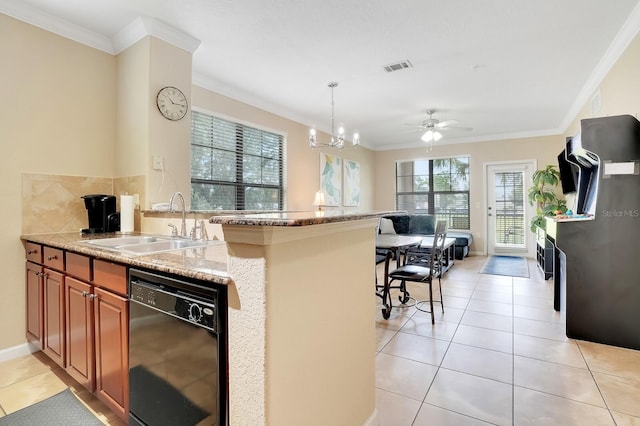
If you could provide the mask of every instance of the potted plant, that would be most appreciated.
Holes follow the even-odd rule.
[[[558,212],[562,214],[566,212],[566,201],[557,195],[557,187],[560,181],[560,175],[558,169],[553,165],[548,165],[543,169],[537,170],[533,173],[532,180],[532,185],[528,191],[528,197],[530,205],[536,206],[536,216],[533,217],[530,224],[531,231],[535,233],[537,227],[544,229],[546,224],[545,217],[557,215]]]

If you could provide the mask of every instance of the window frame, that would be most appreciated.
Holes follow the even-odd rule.
[[[426,196],[427,202],[427,208],[423,210],[414,209],[412,210],[405,209],[411,214],[430,214],[436,216],[443,216],[448,222],[448,229],[470,230],[471,218],[470,198],[471,178],[471,155],[458,155],[454,156],[433,158],[422,158],[402,160],[397,160],[395,166],[395,201],[396,209],[401,210],[401,197],[415,197]],[[435,161],[440,160],[452,160],[455,159],[465,159],[467,164],[467,169],[466,174],[468,181],[467,190],[434,190],[434,179],[438,174],[434,172],[436,168]],[[436,211],[436,198],[441,195],[446,196],[455,195],[460,194],[465,196],[467,201],[466,210],[466,216],[467,220],[466,227],[454,226],[456,216],[440,213]],[[415,190],[416,177],[424,175],[416,174],[416,162],[428,162],[427,168],[428,176],[428,190]],[[399,191],[400,181],[402,178],[411,178],[412,186],[414,187],[412,191]],[[412,169],[411,174],[401,174],[401,164],[412,163]],[[449,173],[452,174],[451,168]]]
[[[214,151],[225,151],[235,156],[235,167],[234,180],[214,179],[204,179],[200,177],[194,177],[192,168],[190,166],[190,186],[193,204],[194,185],[212,185],[223,187],[233,188],[235,194],[234,207],[230,210],[246,211],[247,198],[243,194],[247,188],[275,189],[278,193],[278,211],[284,211],[286,207],[286,134],[282,132],[219,114],[199,108],[192,107],[190,145],[190,158],[194,156],[193,148],[196,146]],[[235,130],[233,133],[234,137],[229,139],[232,143],[233,149],[225,147],[194,143],[194,119],[199,115],[203,115],[206,119],[214,121],[219,120],[225,124],[233,126]],[[261,161],[268,160],[278,160],[278,184],[258,183],[245,181],[244,172],[245,158],[250,157],[254,158],[258,157]],[[274,136],[278,139],[279,147],[279,157],[272,157],[247,153],[245,148],[246,142],[250,136],[245,137],[246,131],[252,132],[265,133],[272,137]],[[209,209],[192,209],[196,211],[206,211],[223,209],[220,207],[213,207]],[[270,209],[250,209],[250,211],[275,211]],[[264,164],[260,170],[264,172]],[[209,136],[213,139],[213,133]]]

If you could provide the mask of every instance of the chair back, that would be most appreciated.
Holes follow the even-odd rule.
[[[444,253],[444,246],[446,238],[447,230],[447,220],[438,220],[436,224],[435,234],[433,240],[433,246],[431,250],[431,255],[430,264],[432,275],[440,273],[440,268],[442,257]]]

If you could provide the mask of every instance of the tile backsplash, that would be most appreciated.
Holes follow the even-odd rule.
[[[143,206],[145,180],[145,176],[138,176],[119,178],[110,178],[52,175],[22,173],[22,234],[65,232],[78,232],[88,225],[87,213],[83,201],[80,197],[87,194],[113,194],[118,196],[126,192],[130,194],[140,194],[140,202]],[[135,229],[139,231],[139,209],[134,220]],[[117,209],[119,212],[119,196]]]

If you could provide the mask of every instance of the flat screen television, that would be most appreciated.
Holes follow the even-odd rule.
[[[563,150],[558,156],[558,167],[560,176],[561,186],[563,194],[572,193],[576,191],[576,185],[578,178],[578,168],[574,165],[567,161],[566,156],[566,150]]]

